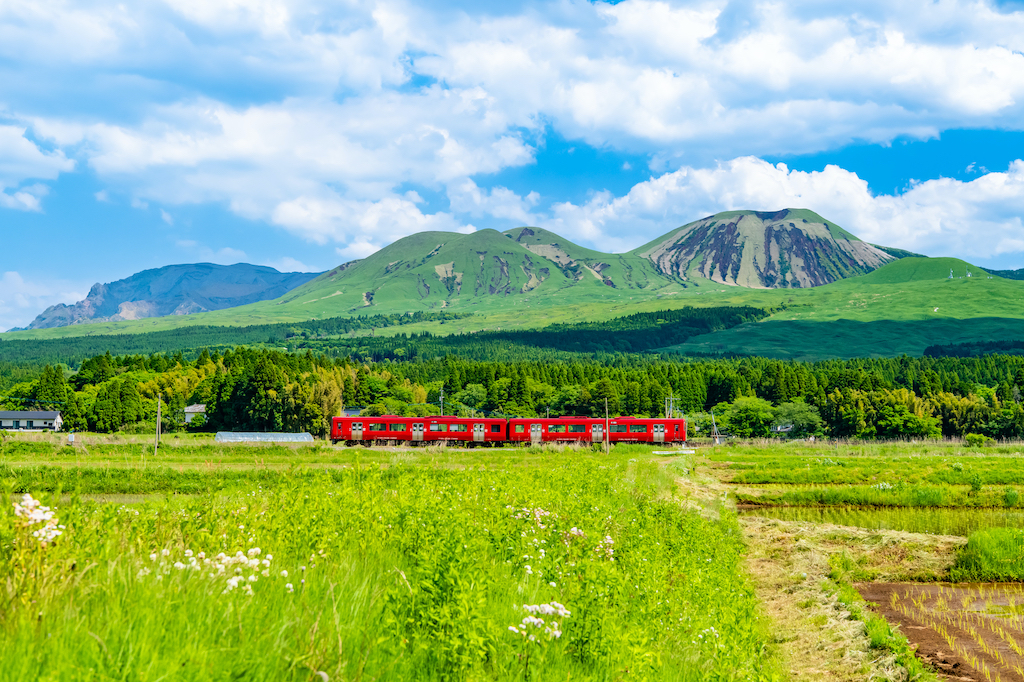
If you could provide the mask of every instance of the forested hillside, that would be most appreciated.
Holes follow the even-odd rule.
[[[656,415],[662,413],[667,396],[697,425],[710,424],[704,413],[714,409],[720,427],[739,436],[767,436],[773,424],[793,424],[792,434],[861,438],[914,438],[980,434],[995,438],[1024,438],[1024,357],[866,359],[804,363],[754,358],[678,360],[622,355],[604,363],[580,356],[506,362],[478,361],[451,356],[411,361],[366,362],[306,353],[295,354],[265,349],[240,348],[220,353],[203,351],[191,362],[180,355],[123,356],[99,355],[84,362],[78,372],[68,376],[61,369],[47,366],[37,379],[7,386],[2,403],[5,409],[29,406],[62,409],[67,429],[152,431],[158,392],[165,399],[164,428],[183,429],[183,408],[190,403],[206,403],[208,422],[193,423],[192,429],[306,431],[325,436],[331,418],[345,405],[364,406],[367,414],[437,414],[442,389],[447,413],[517,415],[603,414],[606,398],[613,414]]]

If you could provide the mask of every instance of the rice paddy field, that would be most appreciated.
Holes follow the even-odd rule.
[[[975,449],[953,442],[888,444],[768,443],[698,448],[692,453],[665,455],[640,446],[617,446],[610,454],[582,448],[477,449],[219,445],[204,437],[167,438],[157,451],[148,437],[84,435],[72,446],[59,436],[39,434],[5,438],[0,444],[0,486],[7,502],[0,518],[0,680],[839,680],[1024,680],[1024,554],[1023,447],[1011,444]]]

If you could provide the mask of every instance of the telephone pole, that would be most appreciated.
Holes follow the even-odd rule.
[[[605,432],[604,437],[606,454],[610,454],[610,423],[608,409],[608,399],[606,396],[605,401],[605,409],[606,417]]]
[[[441,415],[439,416],[444,416],[444,395],[443,384],[440,390],[440,407]]]
[[[158,391],[157,404],[155,437],[154,450],[154,457],[156,457],[158,451],[161,429],[161,400],[162,396]]]

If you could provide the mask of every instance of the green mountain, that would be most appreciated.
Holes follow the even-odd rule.
[[[718,214],[686,226],[627,254],[608,254],[586,248],[541,228],[523,227],[503,232],[484,230],[470,234],[424,232],[399,240],[363,260],[346,263],[274,299],[207,313],[0,334],[0,340],[150,332],[199,325],[238,327],[334,318],[415,313],[460,313],[442,319],[430,315],[386,328],[352,328],[344,336],[428,331],[441,335],[489,330],[536,329],[555,324],[602,321],[640,313],[692,307],[749,307],[772,311],[763,319],[693,337],[671,350],[683,352],[759,354],[776,357],[813,358],[918,354],[928,345],[1024,338],[1024,283],[996,277],[957,259],[915,257],[911,253],[871,246],[809,211],[787,210],[776,213],[734,212]]]
[[[815,213],[805,209],[785,209],[775,212],[745,211],[722,212],[688,224],[632,252],[652,261],[662,274],[685,280],[701,279],[752,288],[803,288],[819,286],[845,278],[863,275],[893,260],[897,257],[865,242]]]
[[[538,228],[520,228],[503,233],[487,229],[469,234],[425,232],[406,237],[353,264],[329,272],[273,302],[282,309],[302,309],[313,313],[307,317],[335,314],[350,314],[476,307],[486,309],[528,301],[569,299],[576,300],[617,298],[630,291],[648,294],[665,289],[680,290],[680,285],[657,273],[650,262],[628,255],[618,256],[591,251]]]

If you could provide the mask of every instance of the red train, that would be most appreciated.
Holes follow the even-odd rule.
[[[468,418],[448,416],[408,417],[386,415],[373,417],[333,417],[331,439],[333,444],[342,441],[349,443],[418,443],[515,444],[555,442],[604,443],[606,436],[610,443],[626,442],[645,443],[686,443],[686,420],[682,418],[652,418],[618,417],[608,419],[574,416],[555,418]]]

